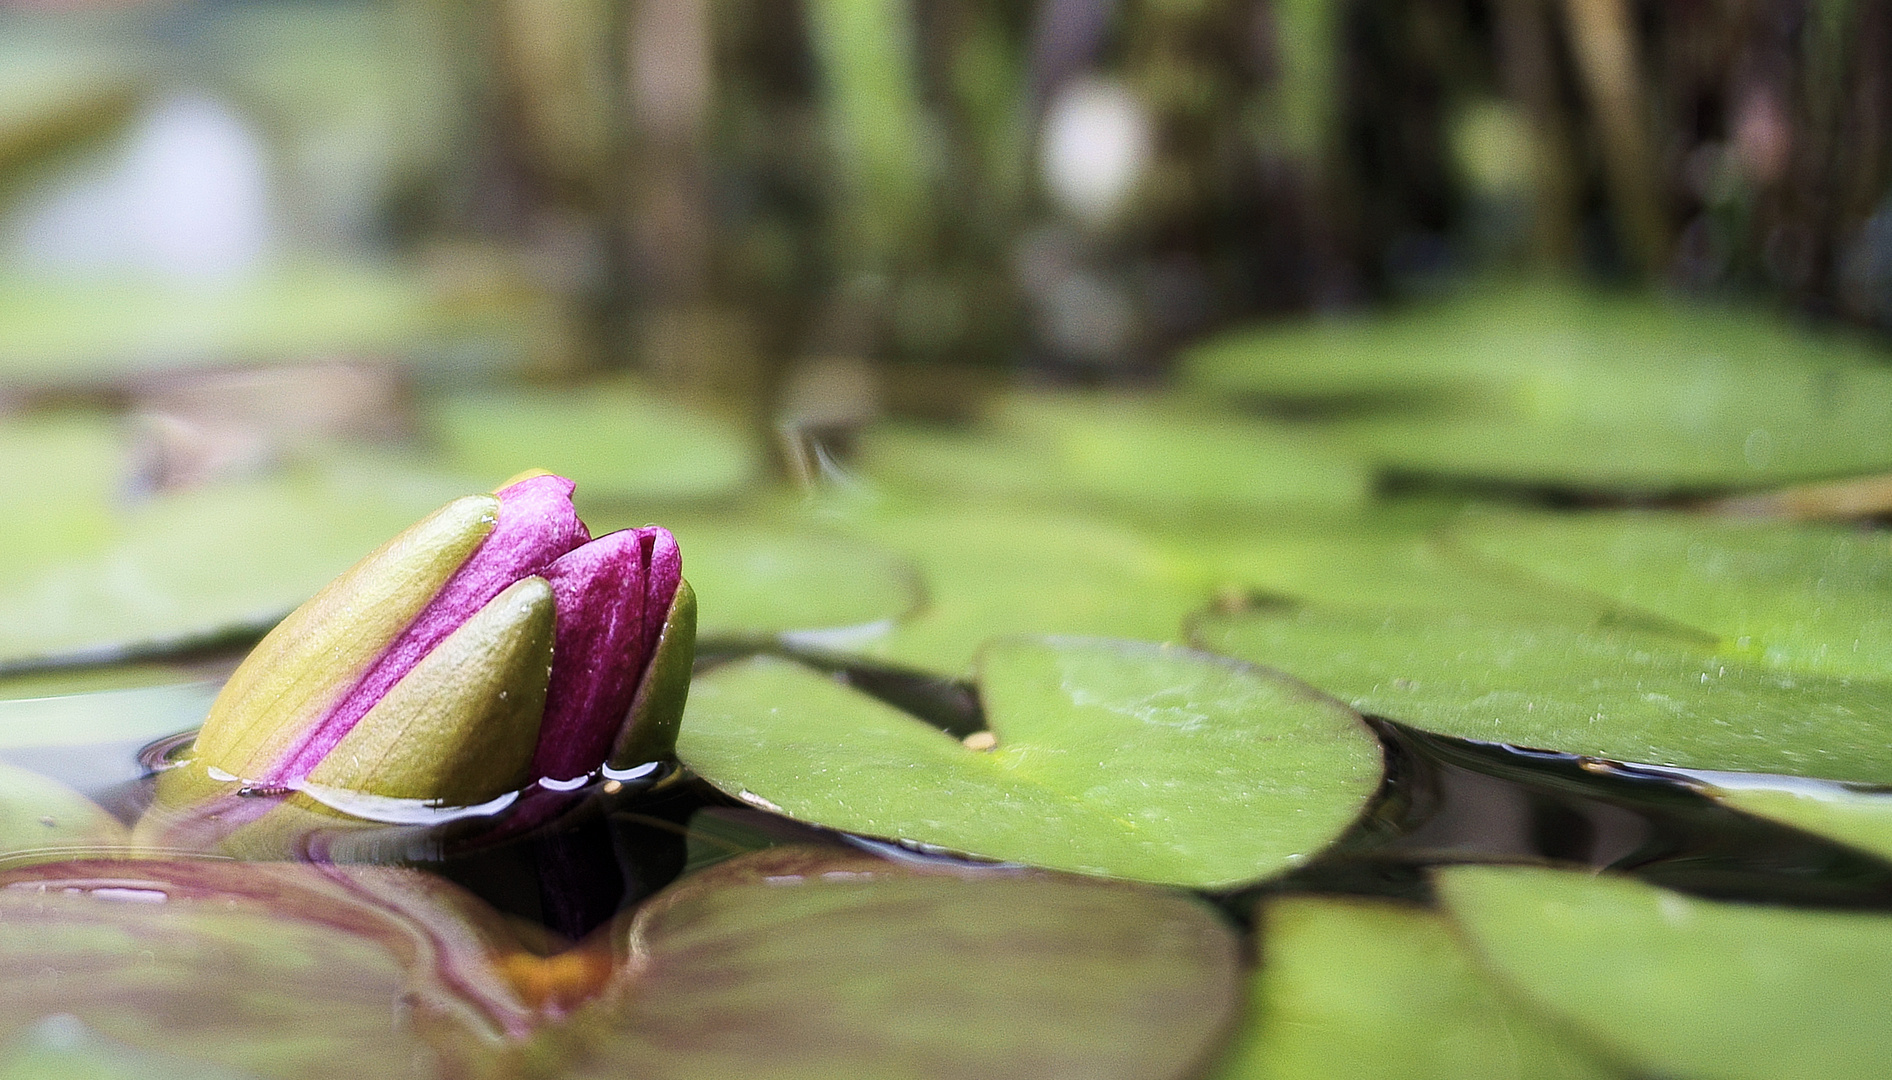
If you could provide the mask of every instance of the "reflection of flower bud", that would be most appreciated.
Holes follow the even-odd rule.
[[[607,760],[629,766],[669,752],[687,688],[695,622],[694,603],[672,535],[657,527],[620,531],[593,541],[571,507],[572,482],[543,472],[516,480],[495,495],[457,499],[399,535],[332,582],[270,633],[240,666],[214,704],[195,746],[198,763],[262,787],[312,785],[455,805],[482,803],[534,780],[581,778]]]

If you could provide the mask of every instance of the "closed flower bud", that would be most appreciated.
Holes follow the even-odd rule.
[[[672,535],[657,527],[621,531],[593,540],[572,507],[570,480],[537,472],[489,494],[452,501],[363,559],[279,624],[240,665],[214,704],[195,745],[194,760],[211,771],[269,789],[311,785],[454,806],[483,803],[536,780],[581,779],[605,762],[628,767],[669,753],[687,689],[694,640],[695,606]]]

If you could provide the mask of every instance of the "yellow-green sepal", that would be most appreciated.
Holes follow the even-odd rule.
[[[199,762],[247,779],[265,777],[300,748],[325,715],[358,683],[370,666],[423,609],[495,527],[500,503],[493,496],[479,495],[455,500],[387,542],[333,581],[271,631],[243,661],[216,700],[196,741],[195,756]]]
[[[610,767],[622,769],[672,757],[691,679],[696,635],[697,601],[687,580],[680,580],[655,650],[607,762]]]
[[[553,653],[555,605],[551,586],[543,577],[528,577],[508,587],[446,638],[395,684],[355,725],[307,776],[310,784],[390,798],[416,799],[447,806],[474,806],[524,786],[539,734]]]

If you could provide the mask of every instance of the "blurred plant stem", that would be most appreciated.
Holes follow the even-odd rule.
[[[1564,13],[1575,61],[1596,128],[1612,205],[1627,258],[1646,276],[1655,276],[1665,269],[1670,242],[1667,218],[1657,181],[1648,131],[1648,92],[1642,78],[1637,35],[1627,0],[1564,0]]]
[[[1547,0],[1494,0],[1496,56],[1501,85],[1508,97],[1522,105],[1531,127],[1533,187],[1531,213],[1533,260],[1540,268],[1566,272],[1576,264],[1581,190],[1568,122],[1559,87],[1555,35]]]

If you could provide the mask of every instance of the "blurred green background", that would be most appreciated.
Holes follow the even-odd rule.
[[[736,637],[869,626],[882,653],[953,671],[992,633],[1026,629],[1176,640],[1186,614],[1260,595],[1383,602],[1437,594],[1418,542],[1471,498],[1547,506],[1630,506],[1853,520],[1892,511],[1892,371],[1892,4],[1884,0],[1040,0],[590,0],[173,2],[0,4],[0,494],[0,671],[111,661],[241,643],[402,522],[449,495],[537,465],[572,474],[587,512],[606,525],[675,522],[704,591],[706,628]]]

